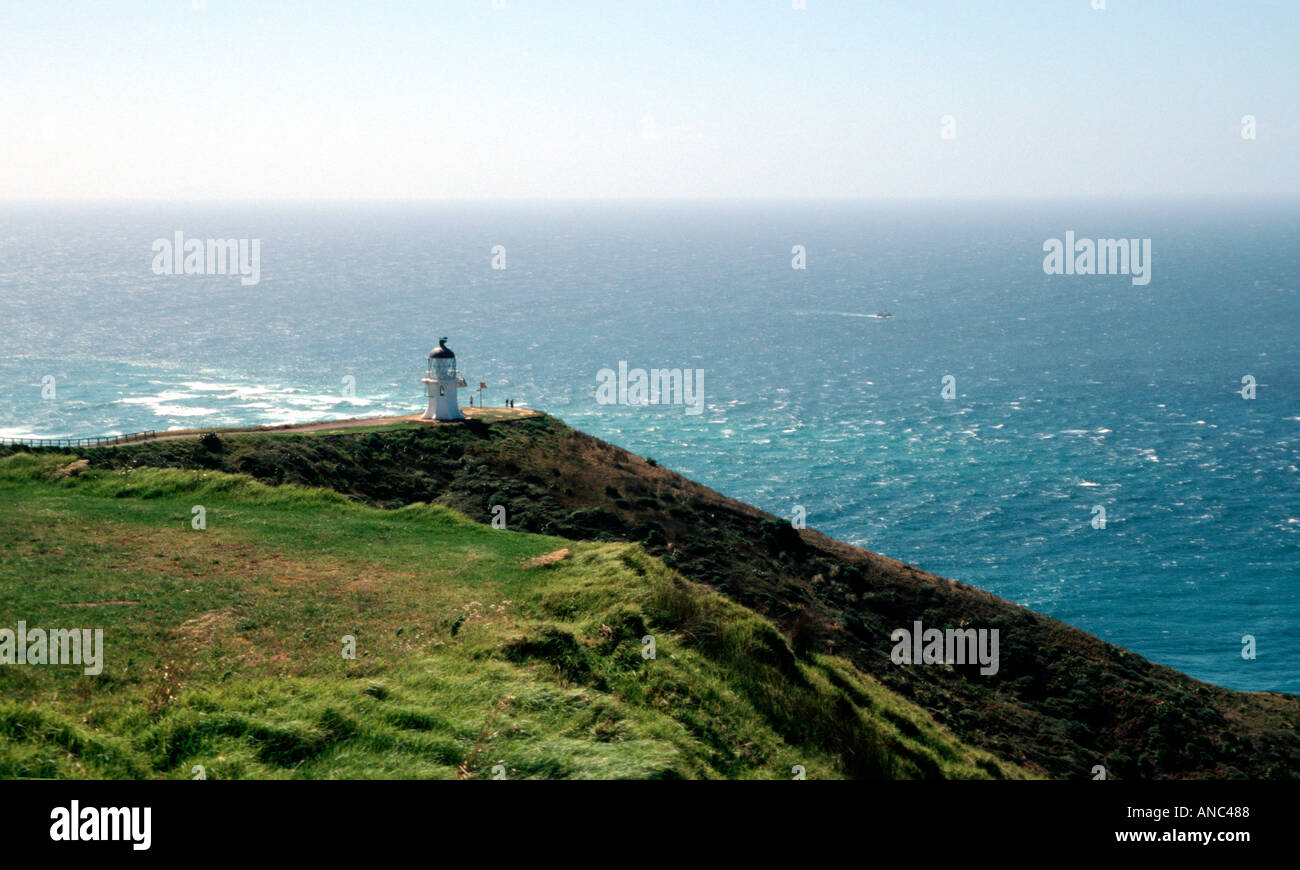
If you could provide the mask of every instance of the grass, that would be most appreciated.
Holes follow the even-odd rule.
[[[1205,684],[1046,617],[966,586],[821,536],[726,497],[545,415],[516,416],[508,420],[433,426],[366,420],[349,429],[236,432],[77,450],[98,473],[163,468],[245,474],[266,484],[326,488],[356,503],[387,509],[381,517],[413,504],[432,503],[485,523],[505,507],[508,529],[577,541],[634,544],[676,572],[774,623],[805,664],[818,654],[833,654],[930,714],[964,743],[1051,777],[1084,779],[1101,762],[1111,778],[1296,778],[1300,753],[1300,703],[1291,695],[1234,692]],[[893,628],[919,620],[939,628],[974,624],[999,629],[1002,639],[1001,670],[988,679],[967,668],[903,668],[891,662],[889,638]],[[0,446],[0,455],[56,453],[56,449]],[[107,516],[136,509],[117,497]],[[133,486],[143,492],[150,478],[142,474]]]
[[[158,468],[61,470],[75,456],[19,452],[0,461],[0,626],[103,628],[105,669],[95,677],[74,666],[0,666],[0,777],[189,778],[202,765],[208,778],[575,778],[786,778],[800,764],[809,778],[1022,777],[1024,771],[962,743],[917,707],[832,655],[797,657],[767,619],[681,577],[635,544],[582,542],[490,528],[440,505],[415,504],[391,511],[362,506],[330,490],[265,485],[243,475]],[[192,529],[193,507],[204,507],[207,528]],[[655,658],[641,655],[645,636],[654,637]],[[345,637],[355,638],[356,658],[343,657]]]

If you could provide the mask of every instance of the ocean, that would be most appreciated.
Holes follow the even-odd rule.
[[[487,403],[536,407],[730,495],[787,518],[802,509],[810,527],[1031,607],[1206,681],[1237,689],[1300,691],[1300,202],[1244,200],[634,204],[8,205],[0,207],[0,437],[91,436],[157,429],[275,424],[421,411],[426,355],[443,335]],[[1150,283],[1122,275],[1045,275],[1043,243],[1075,237],[1151,239]],[[155,240],[184,238],[259,240],[260,281],[247,285],[234,275],[155,275]],[[703,406],[602,404],[597,398],[600,371],[620,366],[700,371]],[[1254,637],[1256,658],[1242,657],[1244,636]]]

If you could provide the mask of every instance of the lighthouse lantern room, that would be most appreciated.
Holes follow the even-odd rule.
[[[439,345],[429,353],[427,374],[421,379],[426,386],[428,401],[428,409],[421,419],[441,421],[456,421],[465,419],[458,406],[457,389],[468,385],[457,368],[455,354],[446,344],[447,339],[444,337],[439,340]]]

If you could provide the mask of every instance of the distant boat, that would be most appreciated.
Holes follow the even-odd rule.
[[[876,313],[874,316],[879,319],[882,319],[892,317],[892,313]]]

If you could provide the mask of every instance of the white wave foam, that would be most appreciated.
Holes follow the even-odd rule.
[[[189,392],[173,390],[165,390],[157,394],[150,396],[146,396],[126,398],[115,400],[119,404],[155,406],[169,402],[181,401],[198,398],[193,392]]]
[[[32,430],[22,427],[0,427],[0,438],[15,439],[28,439],[37,438],[60,437],[41,434],[36,433]]]
[[[156,415],[166,417],[199,417],[208,416],[219,413],[219,409],[163,404],[150,407]]]

